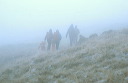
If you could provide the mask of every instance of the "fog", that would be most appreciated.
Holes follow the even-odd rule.
[[[128,4],[127,6],[128,1],[126,0],[0,0],[0,45],[14,44],[29,43],[38,43],[45,39],[44,38],[46,33],[50,28],[54,31],[56,31],[56,29],[59,29],[62,36],[64,39],[67,30],[71,24],[77,25],[82,35],[86,36],[87,37],[92,34],[95,33],[101,34],[104,31],[111,29],[116,29],[127,28],[128,26]]]

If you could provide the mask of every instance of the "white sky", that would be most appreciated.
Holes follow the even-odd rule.
[[[100,33],[106,30],[113,29],[118,29],[123,28],[128,26],[128,0],[0,0],[0,45],[3,44],[25,43],[32,42],[39,42],[43,40],[46,32],[47,31],[51,28],[52,28],[54,32],[58,28],[62,34],[65,35],[67,30],[71,23],[72,24],[77,25],[81,32],[82,35],[83,33],[86,37],[87,36],[93,33]]]

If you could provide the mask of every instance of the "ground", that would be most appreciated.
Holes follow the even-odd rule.
[[[109,31],[102,34],[94,38],[89,38],[83,43],[73,47],[54,52],[39,52],[35,54],[31,55],[31,57],[25,56],[25,58],[19,58],[16,62],[0,71],[0,83],[128,83],[128,46],[128,29],[122,29],[124,30],[113,31]]]

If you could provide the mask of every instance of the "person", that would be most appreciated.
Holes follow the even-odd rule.
[[[48,31],[45,37],[45,42],[47,39],[48,47],[47,45],[47,50],[50,50],[51,48],[53,36],[52,29],[50,29],[49,32]]]
[[[56,37],[56,32],[53,33],[52,44],[52,50],[53,52],[56,48],[56,42],[55,35]]]
[[[60,49],[59,48],[60,42],[62,38],[61,34],[60,34],[59,30],[56,30],[55,38],[56,42],[56,50]]]
[[[45,49],[45,43],[46,42],[42,41],[39,46],[39,48],[41,51],[45,51],[46,47]]]
[[[75,45],[76,43],[77,45],[78,37],[80,33],[79,29],[77,28],[77,24],[75,27]]]
[[[61,39],[62,38],[60,33],[59,30],[56,30],[56,32],[54,32],[53,36],[52,47],[54,51],[55,49],[58,50],[59,48],[60,43]]]
[[[73,24],[71,24],[66,34],[66,39],[69,34],[70,43],[70,47],[71,46],[75,44],[75,30]]]

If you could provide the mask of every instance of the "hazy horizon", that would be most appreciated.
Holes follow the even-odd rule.
[[[0,45],[14,44],[25,43],[31,43],[40,42],[43,40],[46,33],[50,28],[54,30],[59,29],[64,39],[67,30],[71,24],[77,25],[80,30],[81,34],[85,36],[88,36],[93,33],[97,33],[99,34],[103,32],[104,31],[111,29],[116,29],[127,28],[128,26],[128,13],[127,8],[128,10],[127,0],[78,0],[46,0],[0,0],[0,13],[1,11],[0,20]]]

